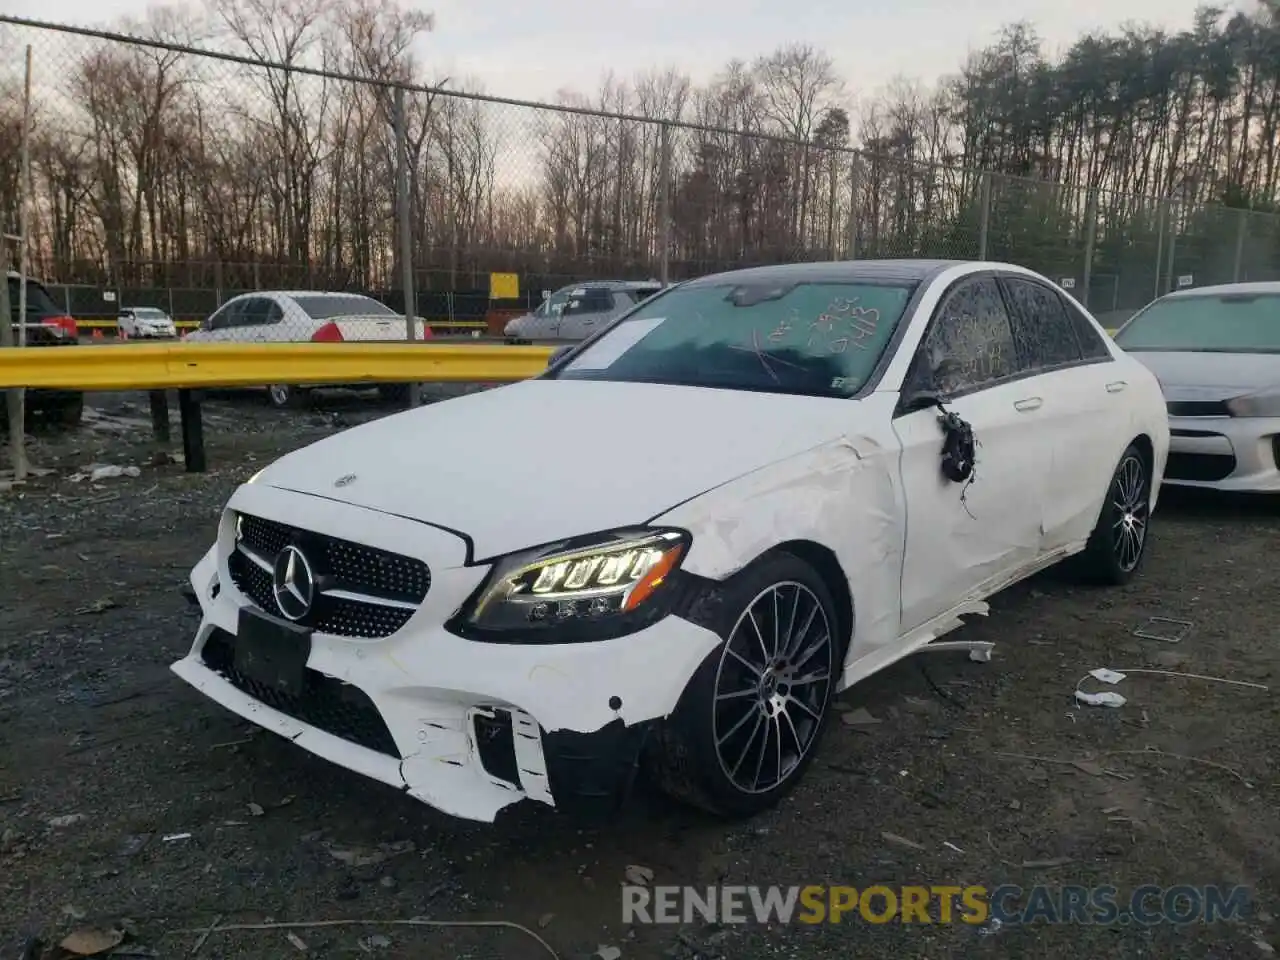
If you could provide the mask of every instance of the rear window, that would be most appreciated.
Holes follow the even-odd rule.
[[[1115,337],[1117,344],[1126,351],[1173,351],[1241,353],[1280,353],[1280,293],[1225,293],[1213,295],[1177,296],[1156,301],[1137,314]]]
[[[351,296],[293,297],[294,302],[312,318],[318,320],[328,320],[337,318],[359,316],[381,316],[394,317],[398,315],[384,304],[369,297],[350,295]]]
[[[58,306],[44,286],[29,278],[26,283],[27,291],[27,319],[62,316],[67,312]],[[18,277],[9,276],[8,282],[11,310],[11,317],[17,318],[20,305],[21,284]]]

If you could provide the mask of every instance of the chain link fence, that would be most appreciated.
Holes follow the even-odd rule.
[[[33,48],[30,209],[30,262],[56,302],[77,318],[114,320],[122,307],[155,307],[180,321],[205,321],[246,291],[325,290],[370,296],[388,317],[403,311],[409,289],[418,315],[434,323],[490,324],[538,306],[546,292],[593,279],[678,280],[715,271],[782,261],[885,257],[981,258],[1021,263],[1059,281],[1113,327],[1150,299],[1177,286],[1280,278],[1280,217],[1225,207],[1200,206],[857,152],[848,147],[849,131],[831,125],[810,141],[685,122],[676,97],[648,104],[644,116],[525,103],[397,82],[408,68],[378,45],[297,33],[294,44],[242,37],[243,56],[198,49],[194,38],[146,40],[0,18],[0,211],[5,225],[18,223],[24,50]],[[302,318],[288,312],[260,337],[311,337],[329,317]],[[270,308],[256,303],[231,321],[256,325]],[[518,290],[493,286],[492,274],[516,274]],[[291,50],[292,63],[270,60],[272,50]]]

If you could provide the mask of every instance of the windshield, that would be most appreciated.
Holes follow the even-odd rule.
[[[127,308],[132,312],[135,317],[143,319],[161,319],[167,317],[164,312],[156,308]]]
[[[553,375],[558,378],[660,383],[844,398],[856,392],[867,382],[901,318],[915,286],[864,283],[767,283],[677,287],[637,308]]]
[[[1138,314],[1116,336],[1117,345],[1128,351],[1170,351],[1256,353],[1280,353],[1280,294],[1264,293],[1227,293],[1223,294],[1172,297],[1156,301]]]
[[[346,296],[300,296],[292,299],[312,318],[318,320],[326,320],[343,317],[364,316],[399,316],[387,306],[371,298],[358,295]]]

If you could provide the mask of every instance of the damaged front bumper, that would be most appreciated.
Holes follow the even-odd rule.
[[[383,640],[351,639],[314,633],[302,689],[287,694],[238,672],[232,655],[241,608],[250,604],[230,579],[227,564],[229,519],[236,508],[295,522],[315,512],[300,496],[250,485],[233,498],[219,541],[192,571],[190,583],[203,618],[189,654],[171,667],[175,673],[224,707],[330,761],[397,788],[452,816],[491,822],[501,809],[526,798],[581,815],[616,807],[630,785],[647,734],[655,722],[671,713],[698,665],[719,642],[718,636],[673,614],[636,633],[609,640],[567,644],[493,644],[460,638],[442,626],[488,572],[484,568],[434,565],[431,588],[421,608],[398,630]],[[360,542],[404,551],[406,522],[354,507],[326,504],[325,532],[362,531]],[[444,532],[411,530],[413,544],[439,562]]]

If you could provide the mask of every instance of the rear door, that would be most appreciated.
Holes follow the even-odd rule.
[[[1044,427],[1037,398],[1041,387],[1020,368],[1006,305],[994,274],[964,276],[943,296],[916,353],[893,425],[902,446],[901,469],[907,513],[907,532],[902,581],[902,629],[914,629],[1036,559],[1041,546],[1039,503],[1046,465],[1036,454],[1035,436]],[[947,411],[955,413],[971,427],[976,443],[975,469],[967,481],[955,482],[942,475],[941,456],[945,436],[937,407],[907,410],[911,395],[940,395]]]
[[[1128,440],[1127,387],[1109,350],[1087,319],[1052,286],[1026,275],[1004,275],[999,279],[1009,306],[1015,339],[1022,365],[1035,372],[1044,430],[1035,440],[1048,466],[1041,505],[1044,551],[1049,551],[1089,536],[1120,455]]]

